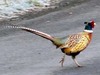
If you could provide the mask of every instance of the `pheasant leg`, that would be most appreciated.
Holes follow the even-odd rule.
[[[64,55],[59,63],[61,63],[62,68],[63,66],[63,64],[65,60],[65,53]]]
[[[79,64],[75,58],[74,56],[74,58],[72,57],[75,63],[78,67],[79,67],[83,66]]]

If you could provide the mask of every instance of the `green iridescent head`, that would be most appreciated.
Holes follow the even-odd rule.
[[[85,30],[91,30],[95,27],[96,23],[93,21],[89,21],[91,22],[84,22],[85,25],[86,23]]]

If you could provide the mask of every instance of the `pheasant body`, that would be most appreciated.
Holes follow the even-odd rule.
[[[28,32],[35,34],[44,38],[51,41],[56,47],[61,49],[61,50],[64,54],[64,55],[61,61],[60,60],[62,67],[64,62],[65,56],[66,55],[72,56],[72,58],[78,67],[82,66],[77,62],[75,58],[76,58],[76,56],[88,46],[92,38],[92,36],[93,30],[92,30],[96,24],[94,21],[89,21],[91,22],[84,22],[85,25],[86,23],[86,25],[83,32],[78,33],[67,36],[69,37],[57,38],[52,36],[46,33],[33,29],[25,27],[11,26],[7,26],[7,28],[16,28],[21,29]]]
[[[59,47],[63,50],[61,51],[67,55],[72,55],[72,56],[76,54],[76,55],[82,51],[87,47],[91,40],[91,38],[90,38],[92,34],[93,33],[82,32],[81,33],[70,35],[65,43],[66,44],[64,44],[61,46]]]

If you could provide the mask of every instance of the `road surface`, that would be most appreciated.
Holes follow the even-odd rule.
[[[81,68],[77,68],[70,56],[66,56],[66,58],[63,69],[60,65],[59,62],[61,60],[63,53],[59,50],[61,49],[56,49],[55,46],[53,46],[51,42],[44,39],[40,37],[30,33],[16,29],[4,29],[0,28],[0,75],[100,75],[100,32],[100,0],[90,0],[89,2],[74,6],[70,8],[64,8],[61,10],[53,12],[43,16],[38,17],[34,19],[24,20],[16,24],[21,25],[37,29],[38,30],[45,32],[52,35],[53,36],[61,37],[64,36],[82,31],[83,31],[85,24],[84,26],[84,21],[88,21],[92,19],[94,19],[97,24],[95,28],[94,29],[94,34],[93,39],[91,43],[88,48],[84,51],[78,56],[77,57],[78,62],[84,66]]]

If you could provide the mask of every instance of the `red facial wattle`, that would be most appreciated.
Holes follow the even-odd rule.
[[[92,21],[91,23],[93,29],[95,25],[93,24],[96,22]]]

